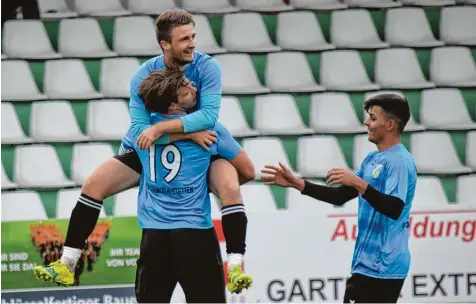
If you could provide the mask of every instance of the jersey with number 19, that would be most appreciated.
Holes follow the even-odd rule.
[[[210,199],[208,192],[207,174],[210,163],[211,155],[219,155],[228,160],[235,158],[241,149],[240,145],[233,138],[228,130],[218,122],[213,130],[218,133],[217,142],[211,146],[211,151],[206,151],[201,147],[189,140],[160,145],[152,145],[149,150],[144,151],[133,145],[139,156],[143,169],[140,183],[138,201],[138,214],[139,226],[144,229],[176,229],[185,228],[206,229],[212,227]],[[151,120],[152,125],[166,119],[176,118],[179,116],[165,116],[154,113]],[[128,149],[124,145],[133,136],[125,136],[122,149]]]

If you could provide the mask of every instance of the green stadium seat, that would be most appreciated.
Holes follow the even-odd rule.
[[[12,182],[7,175],[4,168],[3,164],[2,162],[1,173],[1,187],[2,191],[4,188],[5,190],[10,189],[14,189],[18,187],[16,183]]]
[[[375,78],[377,83],[383,88],[388,89],[418,89],[431,88],[435,87],[435,84],[426,80],[424,76],[414,49],[408,48],[394,48],[388,49],[378,50],[376,56]]]
[[[455,46],[457,47],[446,47],[433,49],[431,54],[430,71],[430,79],[438,86],[465,87],[476,87],[476,65],[469,48]]]
[[[81,131],[70,103],[66,101],[47,101],[45,102],[35,102],[31,104],[30,127],[30,135],[36,142],[66,142],[85,141],[90,138],[81,133]]]
[[[77,12],[81,15],[87,15],[95,17],[109,17],[129,15],[133,13],[127,10],[121,5],[120,0],[103,0],[99,1],[95,0],[74,0],[74,6]]]
[[[7,221],[23,221],[40,220],[44,220],[48,219],[47,215],[40,197],[37,192],[33,191],[22,190],[22,191],[3,193],[1,195],[1,210],[2,222]]]
[[[331,10],[346,9],[347,5],[343,3],[338,0],[290,0],[290,4],[295,8],[297,9],[320,10],[324,11],[327,10]]]
[[[374,8],[378,8],[382,9],[396,7],[401,6],[401,3],[393,1],[394,0],[343,0],[345,1],[342,1],[350,7]]]
[[[225,53],[227,50],[219,46],[215,38],[210,25],[208,19],[205,15],[194,15],[195,28],[197,37],[200,37],[197,42],[197,50],[208,54],[212,54]]]
[[[38,3],[41,19],[46,20],[57,20],[65,18],[73,18],[78,16],[78,13],[70,10],[66,4],[65,0],[38,0]]]
[[[387,12],[385,27],[385,35],[387,42],[394,46],[419,47],[433,47],[445,45],[442,41],[436,40],[429,23],[424,10],[420,8],[399,8],[395,9],[392,9]]]
[[[176,4],[175,4],[174,0],[159,0],[161,1],[153,0],[131,0],[133,1],[127,0],[126,8],[135,14],[139,14],[158,15],[167,10],[177,8]]]
[[[389,43],[385,42],[382,42],[378,35],[376,28],[372,20],[370,12],[364,9],[348,9],[350,10],[333,11],[331,17],[332,23],[331,21],[330,33],[332,44],[340,48],[371,49],[384,48],[389,47]]]
[[[232,13],[240,11],[240,9],[234,6],[230,5],[229,0],[204,0],[200,1],[190,0],[181,0],[181,7],[186,10],[192,12],[198,13],[217,14],[221,14]]]
[[[334,45],[328,43],[325,39],[320,25],[315,14],[313,12],[305,11],[293,11],[291,12],[287,12],[279,13],[277,17],[276,36],[277,44],[285,50],[314,51],[319,51],[335,49]],[[307,35],[301,35],[304,31]]]
[[[297,170],[303,177],[312,178],[325,178],[329,170],[333,168],[349,168],[346,161],[343,153],[337,140],[334,136],[324,136],[316,135],[318,136],[304,137],[300,137],[297,142],[298,155],[297,160]]]
[[[90,99],[101,98],[104,96],[101,93],[97,92],[92,83],[83,61],[79,59],[62,59],[64,60],[46,61],[44,68],[44,91],[51,99]]]
[[[426,131],[428,132],[417,133],[413,133],[410,138],[411,152],[413,156],[419,173],[424,174],[459,174],[472,172],[471,168],[463,165],[453,144],[450,134],[443,131]]]
[[[426,176],[424,177],[418,177],[417,183],[416,185],[414,198],[413,202],[413,206],[427,206],[436,205],[443,206],[449,204],[449,202],[440,179],[438,177],[430,176]]]
[[[336,51],[331,51],[323,52],[321,56],[320,71],[320,84],[327,88],[328,90],[345,91],[365,91],[378,90],[380,87],[370,81],[361,58],[358,52],[354,50],[340,50]]]
[[[124,191],[116,195],[116,197],[113,212],[113,216],[137,216],[137,208],[138,188],[136,187],[131,189]],[[213,211],[213,205],[212,208]],[[221,213],[220,216],[221,218]]]
[[[99,79],[101,93],[106,97],[111,98],[129,98],[130,94],[130,82],[133,76],[138,70],[141,63],[137,58],[128,58],[121,57],[117,58],[110,58],[101,60],[100,76]]]
[[[264,212],[272,212],[278,210],[276,204],[273,194],[268,186],[261,184],[251,184],[242,185],[241,190],[242,200],[248,214]]]
[[[247,122],[242,108],[239,101],[236,97],[222,97],[222,102],[219,115],[219,122],[223,124],[231,133],[234,137],[240,137],[255,136],[259,134],[256,130],[252,130],[249,126]]]
[[[313,94],[311,98],[310,121],[310,125],[316,132],[323,133],[361,133],[366,131],[366,129],[359,120],[348,94],[346,93],[323,93],[321,94]]]
[[[76,205],[79,198],[81,194],[81,188],[77,188],[73,189],[64,189],[57,192],[56,207],[56,219],[69,219],[73,210]],[[106,214],[103,206],[100,212],[99,218],[105,218]]]
[[[476,31],[473,30],[476,28],[476,7],[466,6],[459,7],[446,7],[441,10],[440,32],[441,40],[445,41],[448,44],[467,45],[476,46]]]
[[[114,152],[113,148],[110,144],[104,143],[80,143],[73,146],[73,153],[71,165],[72,167],[72,178],[77,184],[81,185],[94,171],[98,167],[107,160],[114,156]]]
[[[27,137],[21,125],[18,117],[14,107],[12,103],[2,102],[1,107],[1,126],[2,130],[1,133],[1,140],[2,144],[17,144],[28,143],[32,141],[31,138]]]
[[[61,58],[62,56],[54,51],[44,26],[40,20],[9,20],[4,23],[3,27],[3,47],[6,54],[11,58],[20,58],[41,60],[48,59]]]
[[[273,12],[288,11],[293,10],[293,7],[284,3],[282,0],[235,0],[236,6],[241,9],[244,10],[262,12]]]
[[[466,134],[466,164],[472,168],[476,171],[476,131],[471,131]]]
[[[430,129],[447,130],[467,130],[476,129],[476,123],[472,121],[462,95],[459,89],[450,88],[446,89],[442,88],[423,90],[421,95],[420,116],[421,122]]]
[[[453,0],[399,0],[405,5],[413,5],[425,7],[445,6],[448,5],[455,5],[457,1]]]
[[[259,13],[251,12],[246,13],[228,14],[223,17],[222,38],[223,47],[229,51],[240,52],[258,53],[280,51],[281,48],[273,44],[268,33],[263,19]]]
[[[60,21],[59,28],[59,52],[66,57],[92,58],[113,57],[117,55],[117,54],[109,49],[98,22],[95,18],[79,18],[77,19],[64,19]]]
[[[324,91],[325,88],[317,84],[314,78],[306,57],[304,53],[298,52],[278,52],[268,54],[265,73],[265,78],[266,86],[270,88],[272,92],[290,92],[299,93]]]
[[[148,16],[132,16],[128,17],[119,17],[115,19],[114,24],[115,29],[113,36],[113,49],[121,56],[156,56],[162,54],[162,51],[157,41],[155,34],[155,27],[153,19]]]
[[[261,95],[255,97],[254,110],[254,128],[262,135],[301,135],[313,133],[312,129],[305,126],[294,99],[292,95],[286,94],[271,94],[269,95]]]
[[[253,65],[250,55],[246,54],[225,54],[221,55],[215,55],[214,58],[220,63],[222,70],[222,89],[224,94],[252,94],[269,93],[270,89],[265,87],[261,84],[255,71]]]
[[[14,171],[14,180],[20,187],[29,188],[56,188],[69,187],[75,185],[75,183],[67,178],[60,162],[60,160],[54,146],[40,144],[42,145],[18,146],[15,148]]]
[[[469,175],[460,176],[456,179],[457,183],[456,194],[456,199],[457,203],[468,204],[470,204],[476,207],[476,199],[474,193],[474,188],[476,184],[476,174],[473,174]]]
[[[94,140],[121,140],[123,136],[127,133],[130,123],[130,118],[128,104],[123,100],[117,100],[110,99],[106,100],[88,101],[87,108],[87,134]]]
[[[1,101],[14,101],[37,100],[42,100],[47,99],[45,95],[41,94],[36,84],[30,67],[26,61],[20,60],[10,60],[6,61],[2,61],[1,68],[2,75],[8,75],[8,77],[2,77],[1,84],[2,89],[1,92]]]

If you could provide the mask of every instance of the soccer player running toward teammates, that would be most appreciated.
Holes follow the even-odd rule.
[[[172,144],[153,144],[149,150],[143,151],[126,136],[124,143],[137,150],[143,169],[139,190],[138,207],[139,226],[143,229],[136,278],[136,298],[139,303],[169,303],[177,282],[182,286],[188,303],[208,302],[219,303],[226,302],[224,276],[220,248],[212,221],[210,210],[210,197],[208,193],[207,171],[210,164],[212,155],[218,155],[229,161],[237,168],[254,167],[249,158],[227,129],[218,122],[213,129],[216,133],[216,142],[210,146],[211,151],[207,151],[190,140],[190,134],[177,134],[180,140]],[[196,105],[196,90],[184,76],[182,71],[167,69],[151,73],[140,85],[140,95],[144,101],[146,108],[155,113],[152,117],[153,123],[180,117]]]
[[[366,100],[363,106],[369,115],[365,122],[368,132],[368,140],[376,144],[378,151],[370,152],[363,161],[359,169],[355,172],[345,169],[336,168],[329,171],[327,177],[327,186],[314,184],[296,177],[287,167],[280,163],[279,166],[267,165],[262,171],[265,175],[261,178],[268,184],[296,188],[304,195],[339,206],[358,196],[358,233],[352,262],[351,277],[347,280],[344,303],[395,303],[398,299],[410,266],[409,237],[409,219],[417,178],[417,172],[413,158],[401,142],[401,135],[410,117],[410,111],[407,99],[397,94],[379,94]]]
[[[147,150],[155,144],[168,144],[180,139],[180,134],[186,133],[197,143],[208,151],[214,137],[204,130],[213,128],[217,122],[221,101],[221,69],[217,61],[208,55],[195,51],[196,44],[194,23],[192,15],[182,10],[175,9],[163,12],[156,20],[156,36],[164,55],[155,57],[143,63],[132,79],[130,85],[130,105],[131,124],[129,133],[140,149]],[[137,153],[122,142],[119,154],[108,160],[95,170],[82,185],[82,192],[75,207],[72,212],[61,260],[46,267],[39,266],[34,269],[35,275],[40,279],[54,282],[60,285],[71,286],[74,281],[74,270],[86,240],[93,230],[98,218],[104,199],[137,185],[143,169]],[[214,157],[208,172],[210,189],[220,200],[222,207],[222,225],[227,247],[228,259],[228,287],[231,292],[238,293],[251,285],[252,278],[241,271],[245,252],[247,219],[240,192],[240,184],[253,179],[255,175],[254,167],[236,168],[225,159]],[[166,66],[183,70],[185,75],[197,90],[197,104],[190,114],[167,120],[151,125],[151,113],[147,110],[139,93],[139,86],[151,72],[163,70]]]

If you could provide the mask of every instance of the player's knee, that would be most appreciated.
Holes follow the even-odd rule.
[[[217,185],[216,184],[217,195],[220,200],[222,207],[241,203],[241,198],[239,181],[234,178],[227,178],[223,180]]]
[[[81,189],[82,193],[88,196],[97,200],[101,201],[105,199],[105,188],[104,190],[102,186],[101,188],[101,182],[97,181],[94,175],[90,175],[84,182]]]
[[[255,168],[253,164],[254,163],[248,162],[250,163],[240,169],[240,174],[245,182],[247,182],[251,181],[255,179]]]

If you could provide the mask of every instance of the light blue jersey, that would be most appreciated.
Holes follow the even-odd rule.
[[[213,130],[218,134],[217,143],[212,145],[210,153],[191,141],[180,141],[169,144],[152,145],[149,150],[143,151],[134,144],[129,130],[122,143],[121,150],[135,149],[139,156],[143,168],[141,176],[138,199],[138,219],[140,228],[159,229],[178,229],[183,228],[206,229],[212,227],[210,199],[208,192],[207,174],[210,163],[211,155],[219,155],[225,159],[232,160],[237,156],[241,148],[226,128],[218,122]],[[180,116],[163,116],[159,114],[154,114],[152,119],[153,123],[166,119],[178,118]]]
[[[412,156],[402,144],[398,144],[382,152],[375,151],[368,154],[356,174],[379,191],[385,194],[394,196],[404,201],[404,208],[399,218],[394,220],[377,211],[364,199],[359,194],[358,225],[358,232],[352,264],[352,274],[357,273],[376,278],[389,279],[402,279],[406,277],[410,268],[409,235],[409,218],[417,180],[417,171]]]

